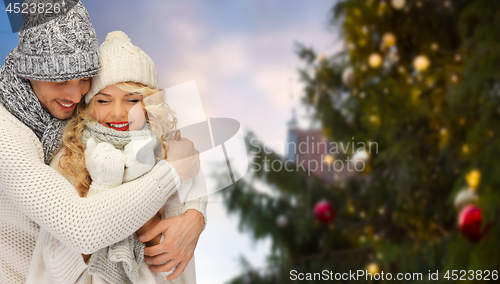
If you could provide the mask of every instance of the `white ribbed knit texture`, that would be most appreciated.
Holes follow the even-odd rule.
[[[140,83],[155,89],[158,89],[157,71],[153,61],[147,54],[138,47],[133,45],[131,41],[125,33],[121,31],[115,31],[108,34],[105,41],[100,45],[100,52],[101,70],[100,74],[92,79],[92,85],[90,90],[85,97],[85,102],[88,104],[93,97],[101,90],[106,87],[121,82],[126,82],[130,81]]]
[[[26,284],[36,284],[40,283],[47,284],[110,284],[99,276],[93,276],[88,274],[88,265],[84,263],[83,259],[80,253],[64,245],[42,228],[41,230],[36,245]],[[205,218],[206,206],[206,196],[201,193],[206,192],[206,183],[201,170],[194,179],[184,181],[177,187],[187,191],[187,198],[195,199],[187,203],[182,203],[177,192],[176,192],[169,198],[162,210],[162,215],[164,219],[181,215],[190,209],[198,210]],[[155,273],[150,271],[144,260],[141,264],[139,270],[139,283],[144,284],[196,284],[196,274],[194,260],[194,256],[184,271],[178,278],[172,281],[166,281],[166,277],[171,274],[170,272],[162,273]],[[61,156],[63,149],[55,157],[50,166],[58,170],[58,161]],[[110,189],[100,188],[100,192],[93,188],[87,193],[87,198],[94,195]],[[108,152],[99,152],[103,156],[115,155],[113,150]],[[168,238],[164,240],[168,242]],[[135,171],[139,170],[130,169]]]
[[[136,180],[102,192],[98,197],[80,198],[75,189],[64,177],[51,168],[44,164],[42,147],[34,133],[17,119],[0,104],[0,261],[0,283],[16,284],[25,282],[29,264],[32,256],[39,230],[37,223],[70,248],[82,253],[88,254],[128,237],[146,222],[159,210],[166,201],[169,192],[176,187],[171,165],[162,161],[147,174]]]

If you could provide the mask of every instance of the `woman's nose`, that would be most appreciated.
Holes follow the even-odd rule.
[[[112,114],[113,117],[121,120],[122,121],[128,120],[127,117],[127,112],[124,106],[121,102],[116,102],[113,107]]]

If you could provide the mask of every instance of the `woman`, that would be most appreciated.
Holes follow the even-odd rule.
[[[170,138],[177,137],[174,114],[164,102],[164,93],[157,89],[157,80],[156,69],[151,59],[139,48],[133,45],[128,37],[122,32],[111,32],[100,47],[102,71],[100,75],[94,78],[91,89],[85,97],[85,103],[79,104],[74,118],[70,121],[63,137],[63,148],[52,161],[51,165],[67,177],[77,189],[82,197],[97,198],[100,192],[137,178],[148,172],[159,160],[164,159]],[[68,248],[45,230],[41,230],[36,246],[28,277],[28,282],[38,280],[39,283],[196,283],[193,258],[180,277],[171,282],[167,282],[166,277],[169,273],[152,273],[143,259],[144,246],[134,235],[120,242],[100,250],[92,255],[81,255]],[[164,218],[180,215],[187,210],[185,201],[199,198],[206,194],[206,187],[204,177],[200,174],[193,179],[180,184],[161,211],[135,233],[140,235],[147,231]],[[155,245],[163,241],[162,234],[147,244]]]

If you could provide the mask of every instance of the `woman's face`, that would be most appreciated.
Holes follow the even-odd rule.
[[[142,102],[143,96],[136,93],[129,93],[114,85],[110,85],[100,91],[95,97],[95,107],[94,114],[99,123],[105,126],[119,131],[136,130],[141,130],[146,122],[145,111],[142,106]]]

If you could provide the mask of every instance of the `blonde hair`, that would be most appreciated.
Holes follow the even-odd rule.
[[[94,114],[95,97],[87,105],[83,100],[78,104],[75,115],[69,122],[63,135],[62,144],[67,149],[61,157],[59,161],[59,168],[66,174],[73,177],[73,184],[82,197],[86,196],[92,180],[89,173],[86,168],[85,159],[85,146],[83,143],[82,132],[87,124],[96,121]],[[178,138],[180,134],[176,127],[177,120],[174,113],[164,101],[164,93],[162,90],[151,88],[135,82],[122,82],[114,85],[125,91],[143,95],[142,105],[146,112],[146,120],[155,136],[157,142],[154,151],[156,162],[165,158],[168,147],[168,142],[170,138]]]

